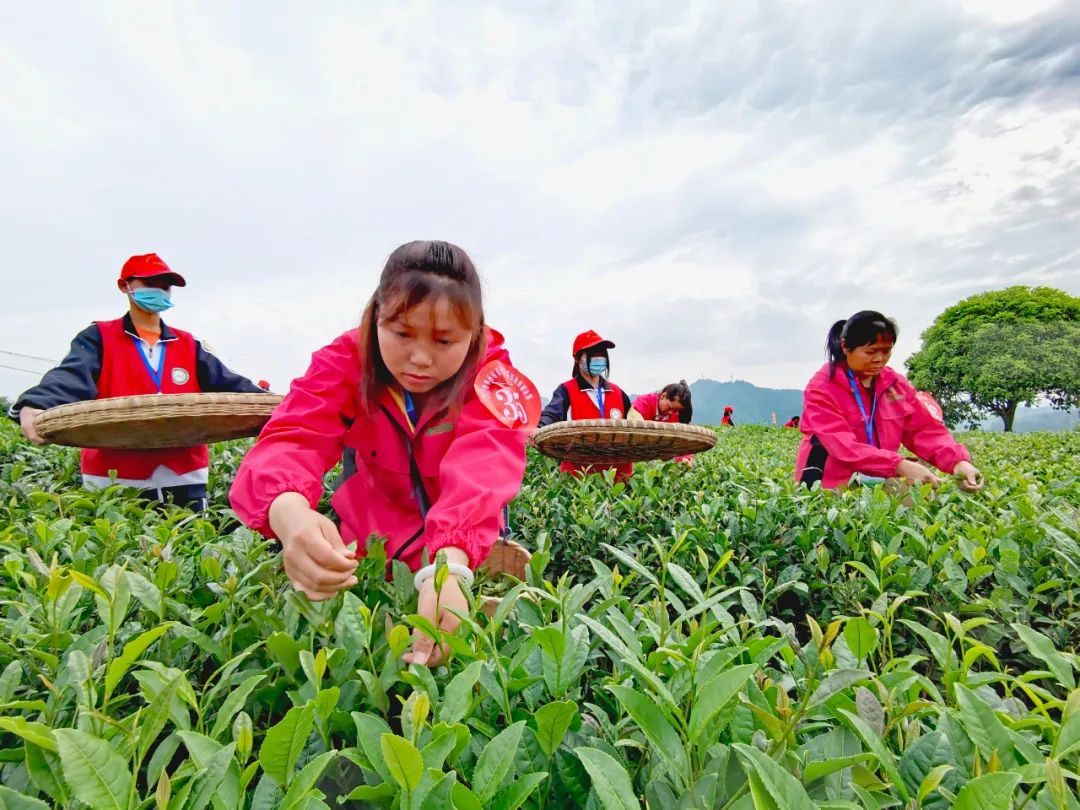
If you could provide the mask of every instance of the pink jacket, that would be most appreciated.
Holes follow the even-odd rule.
[[[831,380],[827,363],[811,379],[804,392],[804,407],[800,425],[803,436],[796,462],[795,479],[809,484],[820,480],[822,488],[834,488],[846,485],[855,472],[878,477],[893,477],[902,458],[898,451],[902,444],[918,457],[951,474],[959,462],[971,460],[966,448],[955,441],[944,424],[932,415],[916,396],[916,391],[906,378],[887,366],[876,380],[877,408],[873,423],[876,446],[867,442],[865,423],[843,364],[838,365]],[[860,385],[864,408],[869,417],[871,407],[870,393]]]
[[[644,419],[648,420],[666,422],[678,422],[678,413],[670,410],[668,414],[661,416],[658,411],[659,393],[657,392],[642,394],[633,401],[633,407]]]
[[[658,410],[659,392],[652,392],[641,395],[634,400],[632,406],[644,419],[648,420],[671,423],[679,423],[679,413],[670,410],[666,415],[661,415]],[[680,462],[692,462],[693,455],[681,455],[672,460]]]
[[[467,551],[472,568],[484,561],[500,532],[502,508],[517,494],[523,480],[528,429],[508,428],[491,413],[469,384],[463,408],[454,419],[425,409],[419,414],[415,434],[388,391],[384,393],[379,412],[371,417],[362,411],[359,399],[360,359],[355,328],[313,354],[309,369],[292,386],[240,466],[230,492],[231,505],[244,523],[268,537],[274,537],[267,518],[271,502],[284,491],[298,491],[315,509],[323,494],[323,477],[342,457],[344,447],[355,451],[356,470],[334,494],[331,503],[340,519],[343,540],[363,546],[371,534],[387,537],[387,555],[399,557],[413,569],[419,568],[424,547],[432,558],[441,547],[452,545]],[[425,522],[413,493],[408,446],[411,438],[413,453],[431,506]],[[487,354],[481,366],[495,359],[510,364],[501,334],[489,329]]]

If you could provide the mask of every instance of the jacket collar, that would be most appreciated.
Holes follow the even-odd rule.
[[[122,319],[122,322],[125,333],[137,339],[141,339],[135,327],[132,319],[130,313],[125,313]],[[161,326],[160,342],[167,342],[177,340],[176,334],[168,327],[166,323],[162,319]]]
[[[885,365],[875,381],[875,390],[882,393],[894,386],[900,377],[899,373],[890,367]],[[846,390],[850,390],[850,385],[847,376],[848,369],[846,363],[838,363],[830,382],[840,386]],[[821,367],[827,381],[829,372],[828,363]]]
[[[579,370],[575,370],[574,379],[577,383],[579,390],[586,391],[594,390],[588,382],[581,374]],[[610,383],[604,378],[600,376],[600,388],[605,392],[610,392],[612,389]]]

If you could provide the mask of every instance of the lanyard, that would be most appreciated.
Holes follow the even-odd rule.
[[[167,345],[163,342],[159,340],[160,354],[158,366],[156,370],[151,366],[149,359],[143,346],[143,341],[133,337],[133,339],[139,352],[140,357],[156,388],[159,393],[161,393],[163,372],[165,364],[165,358]]]
[[[601,419],[605,418],[603,383],[602,377],[598,377],[598,380],[596,394],[597,403]]]
[[[403,390],[404,408],[411,427],[415,431],[417,423],[418,423],[416,407],[410,392]]]
[[[874,418],[876,413],[877,399],[877,393],[875,389],[872,399],[870,412],[868,417],[859,389],[860,387],[852,371],[848,368],[847,375],[858,407],[865,427],[868,444],[876,446],[874,439]]]

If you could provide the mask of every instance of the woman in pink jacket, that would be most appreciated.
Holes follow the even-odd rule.
[[[690,387],[684,379],[679,382],[670,384],[659,391],[641,395],[633,401],[633,410],[647,420],[662,422],[688,424],[692,421],[693,409]],[[673,460],[684,463],[692,463],[692,455],[682,455]]]
[[[909,482],[939,484],[941,479],[921,463],[903,458],[898,451],[901,445],[912,451],[916,456],[957,477],[962,488],[974,492],[981,487],[978,470],[971,464],[968,449],[955,441],[943,423],[940,406],[926,392],[916,392],[908,380],[887,366],[898,333],[894,322],[876,311],[863,311],[832,325],[827,342],[828,361],[812,378],[804,391],[804,409],[799,426],[803,434],[796,464],[795,479],[809,486],[818,481],[824,489],[846,486],[855,474],[877,478],[900,476]]]
[[[687,382],[683,380],[678,383],[669,384],[659,391],[641,395],[633,401],[632,408],[646,420],[687,424],[691,422],[693,413],[691,392]]]
[[[371,534],[387,537],[387,554],[419,569],[424,551],[431,560],[444,549],[451,571],[436,601],[433,564],[418,570],[419,613],[444,630],[454,630],[459,620],[446,607],[468,611],[458,579],[472,580],[472,569],[483,562],[499,534],[503,507],[518,493],[525,470],[525,442],[540,413],[539,396],[534,386],[512,367],[500,334],[485,326],[479,277],[469,257],[459,247],[443,242],[412,242],[391,253],[359,325],[314,354],[308,371],[297,379],[241,465],[229,497],[244,524],[282,543],[284,568],[294,588],[317,601],[355,585],[356,559]],[[347,477],[331,500],[341,528],[315,510],[323,493],[323,477],[345,453]],[[406,662],[436,666],[445,653],[423,634],[416,634]]]

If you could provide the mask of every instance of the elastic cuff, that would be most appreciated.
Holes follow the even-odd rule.
[[[259,514],[256,523],[252,528],[269,539],[279,540],[270,524],[269,511],[276,498],[285,493],[296,493],[305,498],[313,511],[317,510],[322,494],[321,482],[317,487],[306,487],[310,491],[305,492],[303,487],[293,486],[289,484],[282,485],[280,489],[267,497],[264,508]]]
[[[491,548],[494,544],[494,536],[491,543],[482,548],[478,532],[467,530],[457,530],[451,533],[441,534],[427,545],[431,560],[441,548],[451,546],[459,548],[468,555],[470,569],[476,569],[485,560]]]

